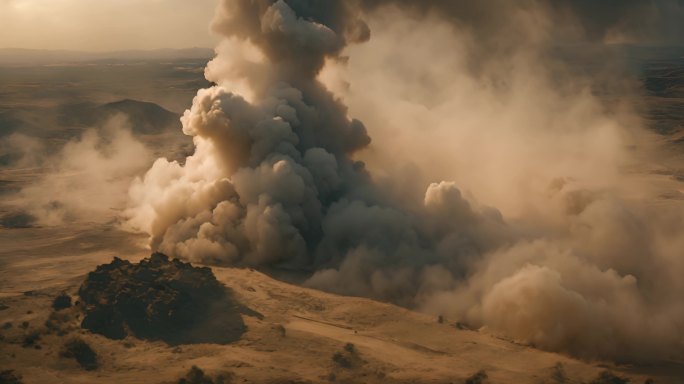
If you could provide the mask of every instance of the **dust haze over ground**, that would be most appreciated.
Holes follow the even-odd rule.
[[[182,133],[179,117],[198,89],[209,84],[203,77],[203,70],[212,50],[194,50],[88,54],[80,52],[34,51],[25,50],[18,56],[11,50],[0,49],[0,195],[0,289],[3,295],[47,287],[84,273],[115,255],[135,256],[140,250],[141,237],[117,229],[116,222],[127,200],[126,193],[131,180],[146,170],[154,157],[182,158],[191,151],[192,141]]]
[[[683,214],[679,181],[671,177],[679,168],[677,149],[668,136],[648,130],[640,102],[643,95],[629,62],[630,48],[610,45],[615,42],[682,44],[681,3],[674,1],[601,3],[573,2],[494,1],[486,6],[470,2],[338,1],[235,1],[221,2],[213,27],[224,38],[205,74],[216,86],[200,90],[182,119],[184,133],[193,137],[196,151],[182,163],[161,158],[130,187],[126,226],[150,234],[150,248],[198,263],[283,268],[311,273],[304,285],[342,294],[370,297],[458,319],[512,339],[580,357],[643,361],[681,357],[684,339],[684,302],[681,298]],[[581,67],[563,58],[575,52],[591,56]],[[637,22],[634,14],[650,16]]]
[[[133,176],[145,170],[156,156],[165,155],[173,157],[191,147],[191,141],[180,132],[179,114],[198,88],[209,84],[200,77],[210,52],[198,50],[102,53],[94,54],[79,52],[23,50],[0,49],[0,140],[0,178],[3,182],[0,192],[4,197],[0,217],[3,226],[50,225],[78,221],[105,222],[115,220],[116,210],[126,203],[126,192]]]

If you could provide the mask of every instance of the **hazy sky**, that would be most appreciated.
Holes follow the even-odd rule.
[[[0,0],[0,47],[52,49],[100,50],[172,48],[191,47],[212,47],[216,39],[209,33],[209,26],[217,0]]]
[[[0,0],[0,47],[36,48],[42,49],[107,50],[197,47],[213,47],[217,39],[210,34],[209,27],[218,0]],[[684,39],[684,0],[573,0],[557,1],[550,2],[561,8],[568,7],[574,10],[589,34],[613,42],[681,43]],[[494,14],[501,2],[491,1],[484,8]],[[458,8],[471,3],[454,1]]]

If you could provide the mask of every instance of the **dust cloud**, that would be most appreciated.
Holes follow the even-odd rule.
[[[367,1],[225,0],[218,8],[213,29],[224,37],[205,73],[215,86],[200,91],[182,118],[183,131],[194,138],[195,152],[182,163],[161,158],[130,186],[126,226],[150,234],[150,248],[198,263],[295,269],[311,274],[305,285],[337,293],[370,297],[453,318],[546,350],[567,352],[579,357],[645,361],[681,355],[684,339],[684,303],[678,293],[682,292],[684,211],[677,197],[678,184],[654,172],[664,160],[661,140],[646,129],[635,106],[640,88],[622,72],[604,66],[619,63],[618,59],[582,66],[562,59],[564,49],[583,47],[611,58],[611,44],[640,8],[632,2],[621,2],[613,15],[591,2],[493,1],[487,6],[465,1]],[[651,9],[654,21],[629,29],[629,40],[654,41],[666,30],[670,40],[680,36],[659,8]],[[681,13],[681,4],[664,1],[670,7]]]

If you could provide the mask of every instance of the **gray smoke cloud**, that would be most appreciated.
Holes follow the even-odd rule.
[[[679,256],[684,245],[677,235],[684,226],[682,208],[672,200],[651,204],[656,188],[646,188],[652,181],[667,189],[672,185],[643,171],[653,161],[650,135],[641,128],[639,118],[619,103],[607,105],[590,91],[595,79],[579,77],[542,53],[564,32],[569,36],[607,36],[584,24],[597,22],[605,32],[625,19],[568,22],[557,28],[555,24],[567,11],[584,21],[581,3],[563,3],[492,1],[487,8],[479,2],[441,1],[380,1],[224,0],[217,11],[214,29],[225,37],[205,74],[216,86],[200,90],[182,119],[184,133],[192,136],[197,149],[183,164],[160,158],[129,190],[128,226],[149,233],[151,249],[205,264],[281,267],[311,272],[305,285],[337,293],[370,297],[448,316],[548,350],[568,352],[581,357],[643,360],[664,358],[683,352],[684,304],[676,295],[683,288],[677,277],[684,269]],[[349,117],[351,111],[368,124]]]

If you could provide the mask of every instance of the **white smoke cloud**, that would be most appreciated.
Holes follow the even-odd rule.
[[[587,76],[548,55],[555,15],[549,7],[520,8],[505,24],[524,40],[505,39],[505,48],[472,33],[477,23],[464,24],[398,1],[403,8],[371,7],[364,22],[357,2],[317,2],[224,0],[215,20],[215,29],[226,37],[205,74],[218,85],[200,92],[182,119],[184,132],[193,137],[197,149],[183,164],[160,159],[129,188],[128,226],[150,233],[151,248],[200,263],[298,268],[312,273],[305,285],[338,293],[372,297],[455,318],[539,347],[590,358],[658,359],[682,352],[684,337],[684,305],[675,293],[684,288],[677,277],[684,271],[681,234],[684,213],[676,201],[657,198],[676,187],[663,177],[648,173],[661,159],[653,155],[656,145],[629,107],[629,98],[607,100],[594,92],[599,78]],[[488,26],[500,25],[477,8],[468,8]],[[425,7],[452,7],[439,1]],[[351,112],[369,126],[348,117]],[[630,85],[620,84],[620,91],[632,89]]]

